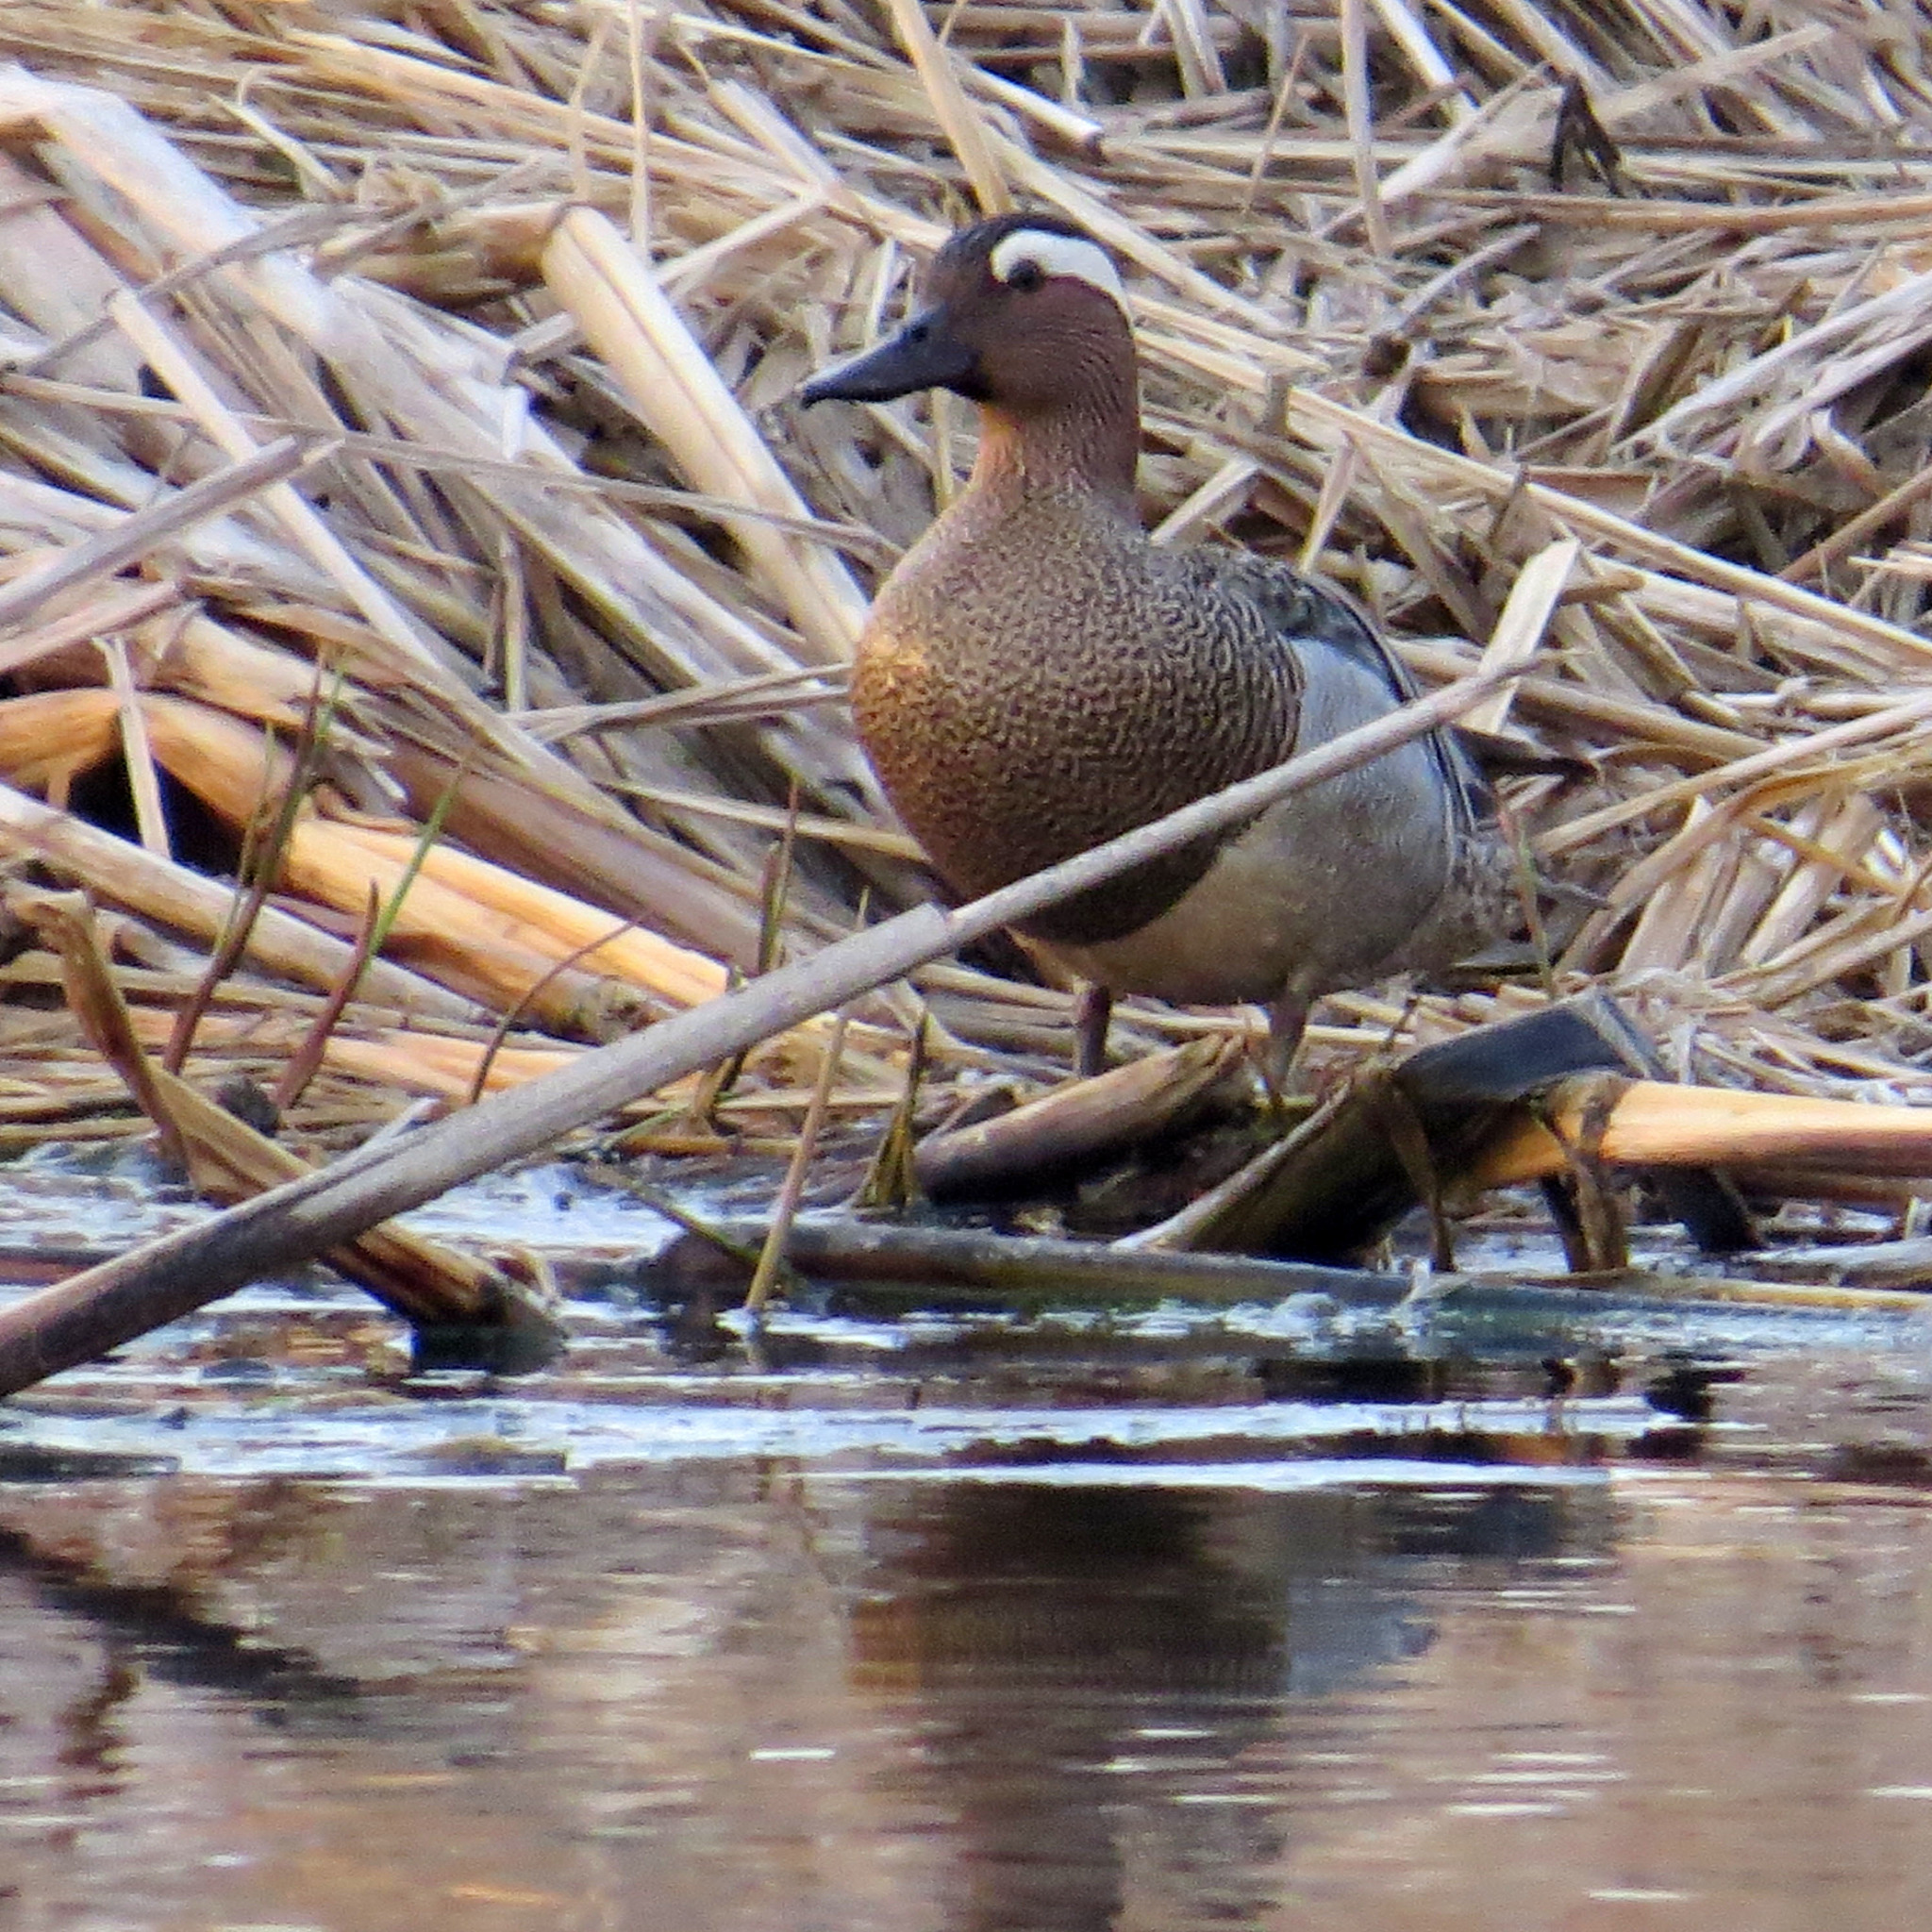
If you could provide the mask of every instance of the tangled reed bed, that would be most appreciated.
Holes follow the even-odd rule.
[[[1932,256],[1932,21],[1917,7],[1278,0],[1108,5],[441,0],[372,5],[15,0],[1,15],[0,320],[0,841],[14,916],[0,1137],[67,1133],[108,1104],[32,936],[37,892],[80,882],[102,903],[139,1026],[166,1037],[231,917],[230,877],[277,818],[267,905],[195,1034],[196,1059],[275,1071],[308,1032],[328,1036],[299,1126],[359,1132],[405,1088],[455,1097],[694,1000],[921,890],[844,724],[840,681],[871,583],[964,474],[972,425],[941,400],[803,417],[786,400],[801,376],[897,315],[920,258],[972,212],[1037,204],[1082,220],[1123,258],[1145,360],[1147,513],[1166,538],[1252,542],[1327,572],[1367,602],[1427,682],[1542,640],[1512,698],[1481,721],[1563,762],[1505,788],[1538,866],[1599,902],[1550,925],[1548,973],[1406,1005],[1371,993],[1329,1002],[1317,1055],[1441,1035],[1592,979],[1633,997],[1684,1076],[1799,1091],[1916,1099],[1927,1079],[1931,850],[1919,805],[1931,722]],[[1065,997],[991,971],[929,971],[936,1097],[970,1070],[1047,1071]],[[720,1118],[789,1132],[831,1038],[821,1027],[764,1049],[731,1096],[670,1096],[678,1144],[704,1146]],[[915,998],[899,990],[845,1032],[834,1106],[877,1109],[899,1090]],[[375,904],[382,957],[331,1020]],[[1140,1008],[1142,1041],[1208,1024]]]

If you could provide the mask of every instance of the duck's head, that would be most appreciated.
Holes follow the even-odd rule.
[[[925,277],[923,307],[900,330],[876,347],[817,376],[798,391],[805,405],[829,399],[884,402],[927,388],[942,388],[1015,418],[1052,413],[1070,405],[1091,408],[1103,391],[1109,405],[1124,395],[1131,418],[1135,380],[1133,341],[1120,277],[1108,252],[1082,228],[1055,215],[1031,213],[1002,215],[958,232],[941,248]]]

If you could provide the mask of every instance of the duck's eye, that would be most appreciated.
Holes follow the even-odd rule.
[[[1012,265],[1006,278],[1008,287],[1023,291],[1031,291],[1040,288],[1046,278],[1041,264],[1029,258],[1024,258]]]

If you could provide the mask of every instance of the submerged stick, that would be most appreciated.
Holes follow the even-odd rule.
[[[1522,1297],[1568,1292],[1599,1297],[1611,1308],[1634,1299],[1695,1307],[1742,1306],[1770,1310],[1803,1310],[1825,1314],[1850,1312],[1909,1315],[1921,1320],[1932,1316],[1932,1295],[1907,1289],[1840,1283],[1681,1274],[1636,1267],[1561,1275],[1473,1273],[1453,1278],[1454,1294],[1513,1292]]]
[[[1774,1309],[1932,1314],[1932,1296],[1896,1289],[1622,1270],[1582,1276],[1472,1273],[1425,1276],[1425,1293],[1411,1275],[1323,1263],[1121,1246],[1086,1241],[834,1219],[794,1223],[789,1234],[790,1260],[821,1282],[902,1290],[930,1299],[934,1294],[1119,1307],[1174,1300],[1207,1306],[1274,1305],[1299,1294],[1319,1294],[1350,1310],[1394,1309],[1411,1299],[1433,1313],[1478,1315],[1553,1308],[1590,1319],[1637,1302],[1711,1307],[1744,1305]],[[679,1236],[660,1260],[660,1283],[674,1291],[714,1284],[731,1290],[743,1281],[768,1223],[734,1217]]]
[[[1266,806],[1369,761],[1456,718],[1502,680],[1481,675],[1420,699],[1259,774],[949,913],[924,906],[853,937],[445,1121],[274,1190],[197,1226],[176,1231],[0,1312],[0,1396],[17,1391],[277,1269],[292,1266],[504,1162],[528,1156],[645,1093],[890,981],[1008,923],[1020,920],[1165,851],[1243,821]]]
[[[920,1291],[949,1291],[1006,1297],[1143,1303],[1173,1298],[1215,1305],[1274,1304],[1296,1294],[1320,1292],[1352,1307],[1392,1307],[1410,1291],[1408,1276],[1331,1265],[1162,1251],[1127,1251],[1097,1242],[866,1222],[856,1219],[795,1221],[787,1233],[790,1264],[825,1281],[900,1285]],[[748,1264],[738,1257],[757,1250],[772,1224],[765,1220],[730,1219],[678,1238],[658,1263],[664,1281],[675,1288],[713,1283],[735,1290],[746,1277]]]

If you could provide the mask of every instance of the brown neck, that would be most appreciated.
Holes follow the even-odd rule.
[[[1010,499],[1066,492],[1070,488],[1093,493],[1133,515],[1140,436],[1137,388],[1130,370],[1124,375],[1111,372],[1050,408],[1017,410],[991,404],[981,407],[981,439],[971,483],[974,491]]]

